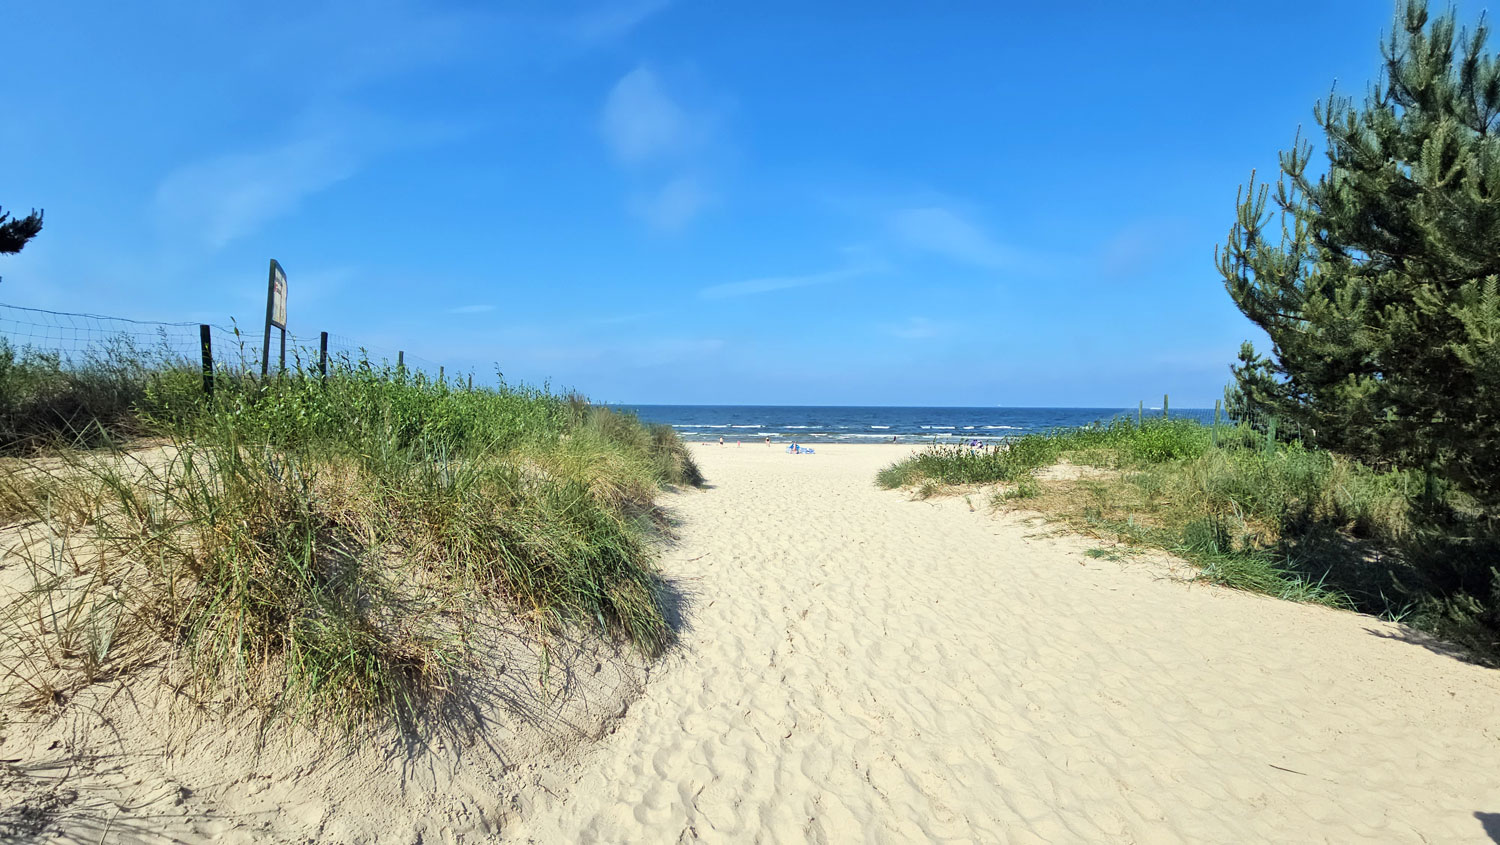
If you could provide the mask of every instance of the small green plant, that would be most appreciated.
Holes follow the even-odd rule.
[[[1014,485],[996,494],[995,498],[997,502],[1008,502],[1022,500],[1033,499],[1041,495],[1042,490],[1040,482],[1034,477],[1030,475],[1026,475],[1019,478]]]

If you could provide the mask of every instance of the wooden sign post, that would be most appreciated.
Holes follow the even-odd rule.
[[[287,280],[283,269],[275,259],[271,259],[270,264],[266,318],[262,351],[262,378],[268,374],[269,364],[269,347],[272,326],[280,328],[280,353],[279,366],[282,371],[285,367],[286,333],[287,309]]]

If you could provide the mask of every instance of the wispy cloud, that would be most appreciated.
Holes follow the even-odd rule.
[[[217,249],[253,231],[271,219],[295,209],[303,199],[352,176],[359,167],[358,156],[335,136],[326,134],[301,138],[264,151],[222,155],[182,166],[167,176],[157,188],[155,203],[158,216],[166,227],[193,232],[205,245]]]
[[[835,283],[869,275],[876,271],[875,267],[849,267],[825,272],[790,276],[766,277],[709,286],[700,290],[700,297],[707,299],[720,299],[765,293]]]
[[[448,309],[447,313],[457,315],[485,313],[495,310],[495,306],[490,304],[471,304]]]
[[[234,34],[254,47],[246,59],[256,72],[299,81],[301,90],[330,94],[345,93],[371,82],[425,67],[439,66],[493,47],[494,40],[504,35],[508,23],[504,16],[481,5],[469,8],[440,8],[435,4],[394,0],[372,4],[355,0],[337,0],[333,2],[297,4],[285,14],[257,16],[253,29]]]
[[[571,30],[579,40],[590,43],[616,40],[628,34],[646,20],[660,12],[670,5],[670,0],[636,0],[632,2],[613,2],[604,4],[581,15],[572,21]]]
[[[170,172],[159,184],[154,197],[154,213],[164,233],[173,238],[192,240],[215,250],[254,232],[274,219],[295,211],[304,200],[353,176],[373,160],[395,150],[443,143],[471,131],[471,127],[455,124],[396,120],[358,110],[329,106],[319,112],[311,113],[289,132],[286,140],[258,150],[226,152],[187,163]]]
[[[942,256],[950,260],[991,269],[1002,269],[1013,265],[1019,259],[1016,251],[996,241],[978,225],[953,210],[944,207],[933,206],[903,209],[890,215],[887,223],[894,235],[907,246]]]

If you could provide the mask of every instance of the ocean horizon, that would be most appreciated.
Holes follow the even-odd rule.
[[[634,413],[647,423],[671,425],[685,441],[753,441],[769,439],[773,442],[929,442],[996,441],[1042,431],[1082,426],[1122,417],[1135,418],[1138,408],[1048,408],[1024,407],[729,405],[681,405],[611,404],[613,408]],[[1169,416],[1212,422],[1214,409],[1173,408]],[[1147,417],[1159,417],[1163,411],[1159,407],[1144,409]]]

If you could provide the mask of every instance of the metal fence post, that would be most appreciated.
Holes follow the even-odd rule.
[[[1163,419],[1169,418],[1169,399],[1168,395],[1164,393],[1162,411],[1163,409]]]
[[[444,367],[440,365],[439,369],[438,380],[439,384],[444,383],[445,376]]]
[[[1137,422],[1138,428],[1143,427],[1143,417],[1144,401],[1139,399],[1138,408],[1138,417]]]
[[[468,376],[468,389],[471,393],[473,389],[473,376],[471,372]]]
[[[399,379],[403,381],[405,377],[404,356],[404,350],[398,350],[397,370]]]
[[[214,378],[211,333],[211,326],[207,324],[200,324],[200,337],[203,385],[205,395],[212,399],[214,392]]]
[[[1222,400],[1216,400],[1214,414],[1214,421],[1212,439],[1212,445],[1217,448],[1218,444],[1220,419]]]
[[[320,335],[319,362],[319,368],[320,378],[326,380],[327,372],[327,363],[328,333],[324,330]]]

